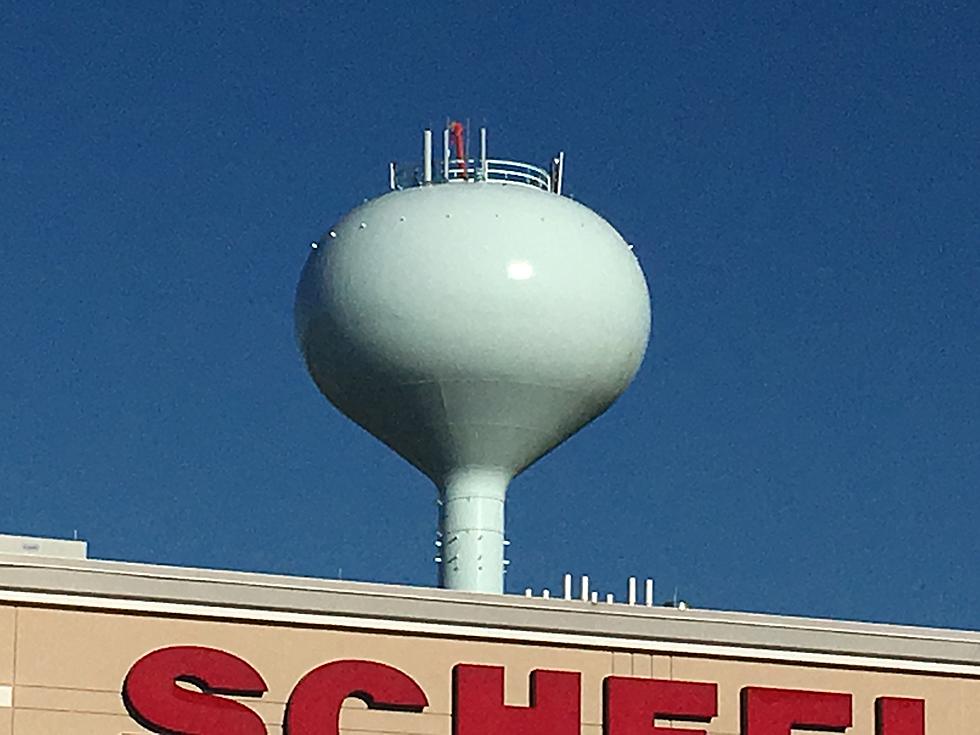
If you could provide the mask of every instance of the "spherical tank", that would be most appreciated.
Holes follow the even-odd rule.
[[[351,211],[312,250],[301,277],[296,300],[296,333],[309,370],[320,390],[340,410],[431,478],[440,490],[444,544],[441,572],[443,582],[451,586],[489,591],[501,589],[504,492],[510,479],[602,412],[626,389],[642,361],[650,329],[649,297],[644,276],[629,246],[610,224],[588,208],[568,198],[527,186],[490,182],[466,182],[418,187],[390,192]],[[466,545],[468,535],[499,536],[500,552]]]

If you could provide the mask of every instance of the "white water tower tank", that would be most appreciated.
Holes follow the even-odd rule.
[[[483,130],[479,158],[467,159],[455,127],[458,148],[451,154],[449,130],[445,131],[442,159],[434,161],[429,130],[424,134],[423,165],[400,173],[392,163],[389,192],[350,211],[314,246],[298,285],[295,314],[298,340],[310,373],[320,390],[337,408],[431,478],[438,488],[440,505],[440,584],[455,589],[502,593],[504,564],[504,499],[509,480],[604,411],[629,385],[643,358],[650,330],[650,300],[643,273],[629,246],[608,222],[591,210],[561,194],[563,155],[553,159],[550,171],[530,165],[487,158]]]

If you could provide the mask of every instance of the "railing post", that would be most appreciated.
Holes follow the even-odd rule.
[[[389,165],[389,186],[392,191],[396,189],[396,164],[393,160]]]
[[[555,186],[555,193],[561,196],[562,192],[563,176],[564,152],[560,151],[557,158],[556,174],[557,178]]]

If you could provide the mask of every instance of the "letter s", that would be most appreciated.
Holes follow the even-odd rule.
[[[139,659],[129,670],[123,685],[123,699],[130,716],[143,727],[161,735],[268,735],[265,725],[256,713],[242,704],[214,695],[260,696],[267,691],[267,686],[259,673],[241,658],[220,650],[195,646],[174,646],[153,651]],[[179,686],[176,682],[186,682],[200,688],[200,693]]]

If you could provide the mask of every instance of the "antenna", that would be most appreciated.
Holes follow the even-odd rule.
[[[481,177],[484,181],[488,179],[489,167],[487,156],[487,132],[485,127],[480,128],[480,153]]]
[[[449,182],[450,178],[450,132],[448,124],[447,125],[443,132],[443,182]]]
[[[432,184],[432,131],[426,128],[423,132],[423,184]]]

